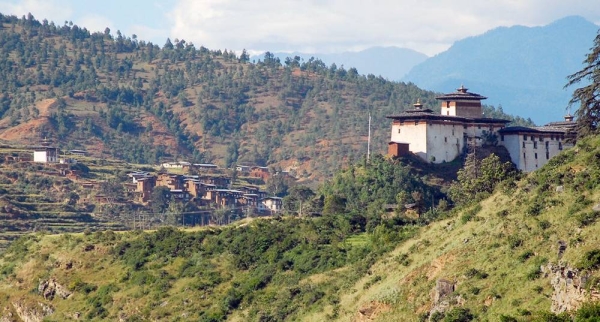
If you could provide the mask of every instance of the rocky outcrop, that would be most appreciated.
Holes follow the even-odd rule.
[[[43,296],[47,300],[53,300],[55,296],[59,296],[63,299],[70,297],[72,293],[65,287],[58,283],[52,278],[48,280],[41,280],[38,286],[38,290],[39,294]]]
[[[554,290],[552,297],[551,311],[555,314],[578,309],[584,302],[591,301],[600,300],[600,292],[597,290],[586,291],[586,283],[589,277],[589,273],[583,272],[564,264],[554,264],[541,265],[541,270],[545,277],[550,279],[550,282]]]
[[[24,322],[42,322],[46,316],[50,315],[54,313],[54,309],[50,306],[43,303],[37,303],[37,305],[27,305],[23,300],[19,300],[12,303],[14,309],[19,318]]]
[[[449,309],[451,305],[456,304],[462,304],[463,300],[460,296],[454,296],[455,287],[455,283],[451,281],[444,279],[438,279],[434,288],[432,292],[432,308],[430,309],[429,316],[431,316],[436,312],[440,312],[442,313]]]

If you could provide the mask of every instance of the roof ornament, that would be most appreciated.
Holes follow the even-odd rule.
[[[418,98],[416,103],[414,104],[413,105],[416,110],[421,110],[423,105],[421,104],[420,99],[421,98]]]
[[[468,89],[469,88],[465,88],[463,84],[461,84],[460,88],[457,89],[458,92],[463,93],[467,93]]]
[[[573,122],[574,118],[572,114],[571,116],[571,108],[569,105],[567,112],[567,113],[564,117],[565,122]]]

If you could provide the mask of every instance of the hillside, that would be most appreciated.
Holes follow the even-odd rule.
[[[283,62],[288,58],[292,59],[297,56],[306,61],[313,57],[321,60],[328,66],[334,64],[339,67],[352,68],[356,68],[360,74],[365,75],[372,74],[393,81],[399,81],[415,66],[423,62],[428,58],[426,55],[410,49],[395,47],[371,47],[364,50],[353,52],[332,53],[328,54],[322,53],[302,53],[298,52],[284,53],[274,52],[272,54]],[[251,56],[252,61],[262,60],[264,55],[259,56]]]
[[[525,118],[532,118],[538,125],[562,119],[574,89],[562,89],[567,82],[566,77],[583,67],[582,63],[592,44],[599,27],[581,17],[574,16],[564,18],[542,27],[531,27],[517,26],[496,28],[481,35],[457,41],[450,49],[431,58],[413,68],[403,80],[412,82],[419,87],[435,91],[448,92],[462,83],[489,97],[487,103],[497,106],[501,105],[507,113],[517,114]]]
[[[597,159],[600,154],[600,136],[580,140],[576,147],[551,160],[546,166],[516,182],[505,182],[487,198],[451,211],[437,209],[437,220],[426,225],[418,220],[411,220],[409,214],[393,216],[381,214],[377,224],[361,221],[361,213],[334,213],[317,218],[256,219],[227,227],[185,231],[168,228],[147,232],[46,235],[31,235],[16,242],[0,257],[0,303],[3,317],[9,321],[26,316],[54,321],[116,319],[126,320],[274,321],[291,320],[320,321],[414,321],[430,319],[437,321],[571,321],[564,315],[554,315],[566,309],[572,312],[591,299],[600,301],[600,226],[598,209],[600,169]],[[358,186],[379,186],[366,180],[365,171],[358,167],[345,173],[356,177]],[[578,314],[582,316],[599,309],[585,307]],[[389,168],[383,160],[377,162],[378,167]],[[331,204],[333,199],[326,197],[325,204]]]
[[[384,117],[410,107],[419,97],[426,106],[438,108],[434,92],[424,91],[411,84],[391,82],[379,77],[359,75],[356,69],[327,66],[320,60],[282,62],[272,55],[267,55],[258,63],[250,63],[246,53],[237,56],[232,52],[206,49],[179,39],[169,40],[161,47],[117,32],[91,33],[83,27],[69,24],[59,25],[30,16],[22,18],[0,15],[0,75],[4,81],[0,83],[0,137],[15,144],[36,145],[43,137],[50,137],[62,150],[79,149],[88,151],[97,158],[111,157],[135,163],[155,164],[160,161],[181,159],[193,162],[213,162],[225,168],[237,163],[264,166],[291,171],[302,181],[321,181],[339,168],[363,157],[366,151],[368,113],[373,115],[373,152],[385,152],[389,134],[389,121]]]

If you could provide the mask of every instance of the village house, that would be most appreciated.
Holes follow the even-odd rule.
[[[283,208],[283,199],[279,197],[267,197],[262,199],[260,204],[259,205],[259,210],[264,211],[268,211],[273,213],[277,213],[281,211]]]
[[[59,162],[59,149],[51,146],[50,141],[46,139],[44,139],[41,144],[41,145],[33,148],[34,151],[33,156],[33,161],[41,163],[55,163]]]
[[[177,161],[175,162],[165,162],[160,165],[162,167],[166,169],[182,169],[187,166],[188,167],[192,164],[189,162],[181,161]]]
[[[214,170],[218,170],[218,166],[214,164],[200,164],[196,163],[192,166],[200,171],[204,171],[209,172]]]
[[[391,138],[388,147],[388,155],[395,156],[401,156],[411,152],[427,162],[434,163],[449,162],[464,154],[468,147],[474,147],[486,144],[497,144],[506,147],[517,168],[525,172],[532,171],[540,167],[557,154],[564,148],[573,146],[565,142],[565,138],[574,138],[573,131],[575,123],[570,115],[566,117],[564,122],[554,122],[542,127],[506,127],[508,120],[489,118],[484,117],[481,103],[486,97],[469,91],[462,85],[456,92],[436,97],[441,103],[441,114],[436,114],[430,109],[423,109],[423,105],[418,100],[413,108],[397,115],[386,116],[392,120]]]
[[[268,179],[270,175],[269,168],[267,167],[257,166],[253,166],[250,171],[249,176],[262,179],[263,180],[264,180]]]

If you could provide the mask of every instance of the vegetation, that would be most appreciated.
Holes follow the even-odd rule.
[[[367,116],[370,112],[373,118],[373,151],[384,151],[389,134],[389,122],[384,116],[399,113],[419,99],[428,107],[439,109],[434,93],[422,90],[411,84],[392,82],[373,75],[362,75],[355,69],[326,65],[318,59],[280,61],[268,52],[259,62],[249,62],[247,56],[220,50],[210,50],[179,39],[169,40],[162,46],[109,31],[92,33],[83,27],[67,23],[63,25],[37,20],[31,15],[22,18],[0,15],[0,75],[5,81],[0,84],[0,117],[5,128],[0,138],[31,144],[48,135],[64,150],[83,149],[98,157],[112,157],[135,163],[154,163],[166,159],[184,159],[195,162],[212,162],[224,166],[241,163],[271,166],[293,171],[302,178],[322,181],[342,166],[358,161],[366,152]],[[488,108],[495,117],[509,117],[500,109]]]
[[[597,133],[600,117],[600,30],[594,41],[594,45],[584,61],[585,67],[581,70],[567,77],[569,80],[566,87],[581,83],[583,80],[584,86],[576,89],[570,102],[572,104],[580,103],[576,113],[578,125],[578,135],[581,136]]]
[[[590,213],[593,204],[587,201],[600,199],[599,188],[600,165],[592,161],[600,151],[600,137],[588,137],[537,171],[508,185],[501,183],[485,197],[453,210],[440,211],[433,221],[413,220],[407,213],[378,213],[376,204],[406,202],[396,186],[428,195],[438,193],[412,174],[402,161],[374,157],[369,164],[356,165],[343,171],[314,195],[302,187],[292,187],[290,197],[308,207],[324,207],[321,216],[302,210],[304,218],[288,217],[247,220],[234,225],[184,231],[172,228],[149,232],[136,231],[125,233],[101,232],[55,235],[30,235],[17,240],[0,258],[0,304],[14,314],[13,305],[17,301],[30,308],[49,305],[56,311],[45,319],[62,321],[78,311],[87,320],[117,319],[136,320],[193,320],[210,321],[233,320],[346,320],[365,315],[380,321],[403,321],[423,318],[439,321],[501,320],[506,321],[583,321],[597,315],[598,304],[587,304],[578,311],[556,314],[550,312],[553,289],[542,266],[557,262],[556,247],[558,240],[568,245],[560,258],[567,265],[591,273],[585,288],[600,289],[599,248],[600,224],[588,218],[581,226],[581,215]],[[428,312],[433,305],[430,295],[438,279],[456,281],[454,292],[448,295],[449,308],[440,312]],[[40,281],[52,279],[74,293],[66,299],[46,299],[37,291]],[[360,197],[364,187],[372,187],[377,192]],[[348,196],[365,204],[341,203]],[[385,184],[388,175],[400,178],[395,183]],[[425,209],[421,217],[436,213]]]

